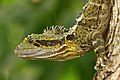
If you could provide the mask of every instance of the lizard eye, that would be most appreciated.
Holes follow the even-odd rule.
[[[28,39],[28,42],[31,43],[34,41],[32,39]]]
[[[29,43],[33,43],[33,38],[32,40],[31,36],[30,36],[27,38]]]

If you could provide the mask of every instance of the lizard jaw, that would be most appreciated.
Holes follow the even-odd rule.
[[[36,48],[25,48],[21,49],[21,45],[18,45],[15,50],[15,52],[14,50],[15,54],[19,57],[25,58],[36,59],[42,59],[51,57],[57,55],[54,53],[58,50],[52,49],[54,48],[50,49]]]
[[[75,58],[80,56],[80,54],[77,54],[81,52],[73,51],[69,50],[66,44],[64,44],[64,45],[57,49],[53,49],[52,47],[52,49],[48,49],[36,48],[32,49],[34,48],[30,49],[20,49],[21,46],[19,45],[16,47],[15,52],[15,53],[18,57],[25,58],[33,60],[49,60],[60,61],[64,61]]]

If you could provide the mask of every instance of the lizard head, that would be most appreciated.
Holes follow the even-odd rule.
[[[33,60],[48,60],[63,61],[78,57],[79,57],[82,52],[82,51],[79,46],[78,44],[78,40],[77,42],[74,35],[72,35],[68,34],[69,30],[63,27],[55,26],[57,27],[51,27],[48,29],[44,30],[44,33],[42,34],[34,34],[28,35],[28,37],[23,40],[16,48],[15,50],[15,54],[19,55],[18,56],[18,57],[27,58]]]

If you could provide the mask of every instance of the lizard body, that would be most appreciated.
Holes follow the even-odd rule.
[[[105,45],[103,37],[105,35],[108,28],[108,25],[110,17],[110,1],[112,0],[90,0],[83,8],[82,12],[79,15],[76,19],[73,25],[70,29],[66,29],[66,28],[59,26],[51,27],[48,29],[44,30],[44,33],[42,34],[32,34],[30,35],[26,38],[16,47],[15,52],[19,57],[35,60],[48,60],[63,61],[79,57],[88,51],[94,49],[94,50],[98,56],[102,54],[105,54]]]

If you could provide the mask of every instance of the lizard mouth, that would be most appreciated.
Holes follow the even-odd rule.
[[[81,55],[77,54],[79,53],[74,51],[68,50],[68,46],[67,48],[66,44],[65,44],[58,49],[52,49],[54,48],[50,49],[46,49],[38,48],[31,49],[33,48],[29,49],[19,49],[19,45],[18,48],[17,46],[15,50],[15,54],[19,57],[27,59],[36,60],[50,60],[59,61],[63,61],[78,57]]]

